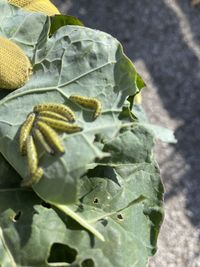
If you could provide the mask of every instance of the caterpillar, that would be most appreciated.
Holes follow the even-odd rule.
[[[56,132],[49,126],[44,122],[40,121],[37,121],[37,124],[36,124],[38,128],[47,140],[49,145],[51,146],[57,151],[63,153],[65,152],[64,145],[62,144],[60,139]]]
[[[59,120],[68,121],[68,119],[64,116],[55,112],[51,111],[47,111],[49,110],[45,111],[42,111],[38,113],[38,116],[41,117],[46,117],[55,119]]]
[[[46,103],[48,104],[40,104],[35,106],[33,111],[38,113],[44,111],[51,111],[55,113],[57,113],[64,116],[65,117],[71,122],[74,122],[76,118],[75,117],[75,113],[68,107],[62,104]]]
[[[39,120],[44,122],[49,125],[49,126],[53,128],[67,133],[72,133],[79,132],[83,129],[80,126],[66,122],[57,120],[50,118],[45,117],[41,117],[40,119],[39,117]]]
[[[29,135],[27,139],[27,155],[28,167],[30,175],[32,175],[37,171],[38,167],[38,156],[36,148],[32,135]]]
[[[39,166],[35,173],[31,175],[30,179],[26,179],[22,181],[21,186],[25,187],[29,187],[39,182],[39,181],[43,175],[43,173],[44,173],[42,168],[40,167]]]
[[[87,108],[95,109],[94,117],[95,119],[99,116],[101,112],[102,106],[101,102],[95,98],[93,98],[82,96],[76,95],[72,95],[68,98],[74,102]]]
[[[54,151],[53,150],[46,141],[44,137],[44,136],[39,129],[34,127],[33,130],[33,135],[35,139],[39,141],[39,142],[47,153],[52,154],[54,154]]]
[[[33,124],[35,120],[35,116],[36,117],[34,113],[30,113],[27,118],[25,122],[23,124],[20,131],[20,136],[19,140],[20,152],[22,155],[26,155],[26,142],[29,135],[31,131]]]

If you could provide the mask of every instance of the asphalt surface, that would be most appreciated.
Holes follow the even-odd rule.
[[[79,17],[86,26],[108,32],[121,41],[128,56],[132,59],[140,73],[147,83],[147,88],[143,92],[143,104],[151,121],[157,124],[173,129],[178,140],[177,145],[169,145],[158,143],[155,150],[156,156],[161,168],[163,182],[165,187],[165,207],[166,215],[158,242],[158,252],[149,262],[149,267],[200,267],[200,261],[200,142],[200,6],[192,7],[189,0],[108,0],[78,0],[66,1],[56,0],[54,1],[63,13]]]

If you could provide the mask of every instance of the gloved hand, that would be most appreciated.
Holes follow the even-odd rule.
[[[48,0],[8,0],[8,4],[9,3],[16,6],[23,8],[30,11],[36,11],[41,12],[49,16],[56,15],[56,14],[60,14],[59,10]]]

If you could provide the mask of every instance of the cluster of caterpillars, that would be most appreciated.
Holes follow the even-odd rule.
[[[31,186],[39,181],[43,175],[43,169],[39,165],[38,154],[35,142],[39,142],[46,152],[50,154],[59,153],[64,153],[65,149],[59,136],[57,133],[57,131],[61,133],[64,132],[69,134],[79,132],[83,130],[80,126],[74,123],[76,118],[74,113],[72,109],[65,105],[61,104],[49,103],[44,104],[40,104],[35,106],[32,112],[28,115],[26,120],[21,127],[20,132],[20,152],[22,156],[26,156],[27,158],[29,175],[28,179],[23,180],[22,186]],[[75,103],[84,107],[94,110],[94,119],[100,115],[101,111],[101,102],[94,98],[90,98],[82,96],[74,95],[68,98]]]

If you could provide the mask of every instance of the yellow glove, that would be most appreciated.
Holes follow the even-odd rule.
[[[60,13],[56,7],[48,0],[8,0],[8,3],[25,9],[31,11],[36,11],[41,12],[49,16],[55,15]]]
[[[0,89],[4,89],[13,90],[23,86],[28,80],[30,76],[32,73],[32,67],[30,61],[21,48],[14,43],[7,39],[1,36],[0,37]]]

